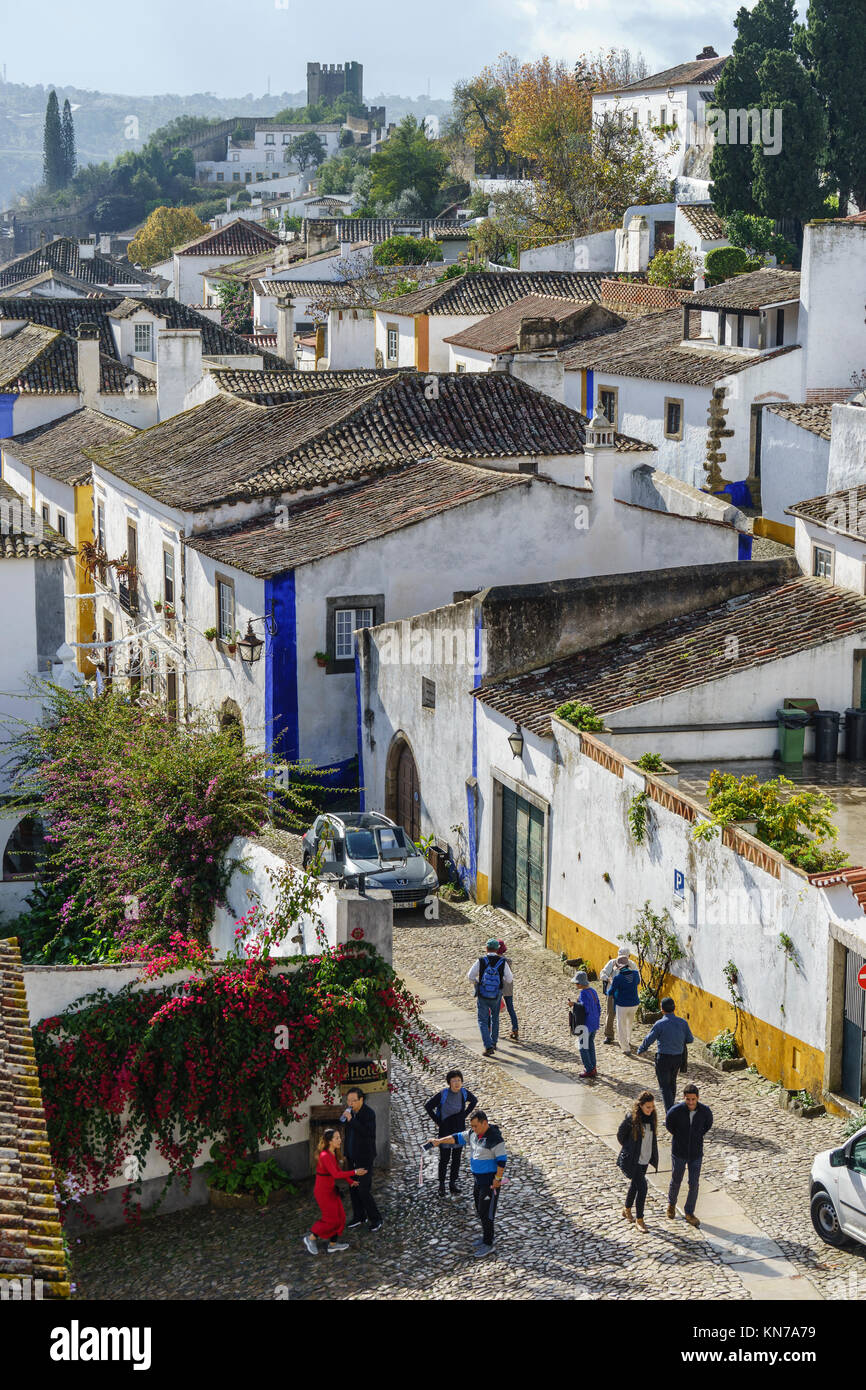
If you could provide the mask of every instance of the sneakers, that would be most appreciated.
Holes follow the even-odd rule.
[[[509,1035],[509,1039],[518,1043],[519,1039],[519,1035],[517,1031],[512,1031]]]
[[[637,1218],[635,1222],[637,1229],[644,1233],[648,1232],[645,1222],[643,1218]]]
[[[449,1195],[459,1195],[461,1189],[458,1184],[454,1183],[449,1185]]]
[[[380,1220],[378,1223],[369,1227],[370,1232],[373,1233],[378,1232],[382,1228],[383,1222]]]
[[[365,1222],[361,1219],[353,1220],[347,1224],[346,1230],[350,1230],[360,1228]]]
[[[675,1206],[669,1203],[666,1210],[666,1214],[669,1219],[675,1219],[676,1211]]]
[[[623,1207],[622,1214],[624,1218],[631,1222],[635,1219],[630,1207]]]
[[[580,1074],[578,1079],[594,1079],[597,1075],[597,1070],[595,1067],[594,1069],[587,1071],[586,1070]]]
[[[495,1047],[484,1048],[483,1055],[485,1058],[489,1058],[495,1056]]]
[[[336,1253],[345,1251],[350,1248],[349,1244],[345,1242],[330,1242],[327,1247],[327,1253]]]
[[[310,1234],[308,1234],[303,1237],[303,1242],[308,1252],[312,1255],[318,1255],[319,1251],[316,1239]]]
[[[482,1242],[475,1246],[474,1253],[475,1258],[484,1258],[492,1254],[494,1247]]]
[[[694,1227],[699,1227],[701,1223],[695,1215],[686,1213],[684,1215],[687,1223]]]
[[[438,1194],[440,1198],[444,1198],[446,1195],[446,1190],[444,1185],[440,1185],[438,1189]]]
[[[604,1045],[613,1045],[614,1039],[612,1038],[604,1037],[602,1041]]]

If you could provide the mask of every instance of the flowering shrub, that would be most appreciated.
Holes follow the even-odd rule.
[[[223,853],[235,835],[256,833],[267,818],[266,758],[248,751],[229,734],[200,725],[177,724],[162,709],[142,708],[113,691],[96,698],[47,686],[45,724],[26,726],[18,741],[17,792],[22,802],[37,810],[46,824],[49,854],[45,884],[35,896],[34,910],[41,909],[29,958],[86,960],[117,957],[123,947],[168,943],[175,932],[205,941],[215,903],[223,895],[230,870]]]

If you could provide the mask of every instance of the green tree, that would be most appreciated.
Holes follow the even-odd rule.
[[[447,168],[448,157],[437,143],[428,139],[424,126],[411,115],[407,115],[381,149],[371,157],[371,196],[374,201],[390,202],[398,198],[405,188],[415,188],[427,209],[431,208]]]
[[[73,178],[76,172],[77,162],[75,134],[70,102],[67,98],[64,102],[61,122],[63,153],[65,173],[65,183],[69,183]]]
[[[56,92],[52,90],[49,95],[46,110],[43,143],[43,175],[45,185],[49,192],[55,192],[64,187],[67,181],[61,118]]]
[[[251,286],[237,281],[232,281],[218,285],[218,291],[220,305],[222,326],[236,333],[249,334],[253,332],[253,299]]]
[[[195,214],[191,209],[175,209],[163,206],[155,209],[148,217],[146,222],[128,248],[128,257],[131,262],[147,268],[167,258],[175,247],[181,245],[207,233],[209,229]]]
[[[792,262],[796,254],[796,248],[775,230],[773,219],[735,211],[725,218],[725,230],[733,247],[742,248],[751,256],[765,257],[773,256],[780,262]]]
[[[288,146],[289,157],[296,162],[300,171],[304,172],[309,165],[318,166],[324,162],[326,153],[324,144],[316,132],[310,131],[294,138]]]
[[[812,77],[826,112],[828,127],[826,162],[828,174],[839,190],[843,216],[851,197],[860,210],[866,210],[866,87],[863,76],[866,65],[866,7],[861,0],[810,0],[805,28],[798,31],[796,38],[797,49]]]
[[[781,148],[777,154],[767,154],[761,144],[752,145],[754,198],[759,212],[774,219],[793,218],[802,222],[817,214],[823,200],[820,161],[826,138],[826,121],[819,97],[812,86],[809,76],[793,53],[770,50],[758,69],[762,109],[771,111],[781,130]]]
[[[700,262],[699,258],[684,242],[671,250],[657,253],[649,264],[647,278],[651,284],[675,288],[693,289]]]
[[[442,261],[443,257],[442,250],[438,243],[427,238],[397,235],[385,240],[374,248],[373,257],[374,262],[379,265],[406,265]]]

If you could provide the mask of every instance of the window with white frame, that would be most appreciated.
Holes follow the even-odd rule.
[[[813,576],[824,578],[832,581],[833,575],[833,550],[815,545],[813,549]]]
[[[266,159],[266,163],[270,164],[274,162],[274,152],[267,152],[265,157]]]
[[[134,350],[136,354],[149,354],[151,351],[152,337],[152,325],[149,323],[139,323],[134,324]]]
[[[235,641],[235,619],[234,584],[229,580],[217,578],[216,584],[217,592],[217,619],[218,635],[220,640],[229,643]]]
[[[399,331],[397,325],[388,325],[387,330],[387,357],[389,361],[397,362],[399,351]]]
[[[600,388],[598,395],[598,404],[601,412],[611,426],[615,429],[617,428],[618,402],[618,388]]]
[[[273,133],[265,134],[265,145],[275,145],[275,137]]]
[[[174,550],[171,546],[163,545],[163,597],[166,604],[174,604],[175,588],[175,573]]]
[[[97,540],[98,548],[104,553],[106,549],[105,510],[105,504],[98,501],[96,511],[96,518]]]
[[[337,609],[335,615],[335,647],[334,656],[335,660],[351,660],[354,654],[353,635],[354,630],[373,626],[373,609],[369,607],[355,609],[353,608]]]

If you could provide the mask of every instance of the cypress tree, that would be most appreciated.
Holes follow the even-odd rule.
[[[44,182],[49,192],[54,192],[66,185],[62,127],[59,106],[56,93],[53,89],[49,96],[46,110],[43,147],[43,160]]]
[[[827,172],[840,193],[840,215],[844,216],[851,197],[861,211],[866,210],[866,87],[863,76],[866,66],[866,6],[862,0],[810,0],[806,26],[797,33],[798,51],[811,75],[826,112],[828,128],[826,155]]]
[[[771,50],[758,69],[762,107],[772,113],[775,121],[781,123],[780,151],[775,155],[766,153],[760,144],[752,146],[754,196],[761,214],[777,219],[792,218],[804,221],[818,213],[824,197],[819,168],[826,135],[826,125],[822,105],[807,73],[793,53]]]
[[[65,173],[65,183],[70,182],[75,175],[77,164],[75,134],[70,102],[66,99],[63,106],[62,119],[62,138]]]

